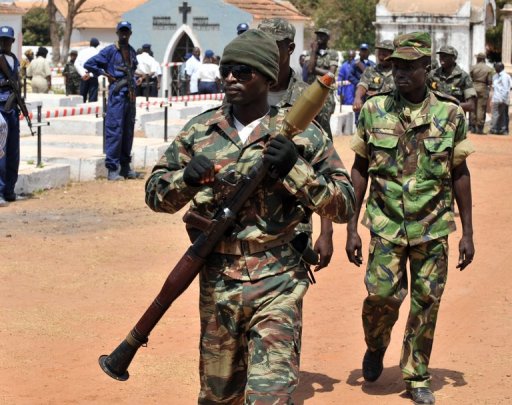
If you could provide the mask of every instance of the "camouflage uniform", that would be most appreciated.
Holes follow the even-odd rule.
[[[471,121],[470,125],[475,132],[483,133],[490,89],[492,82],[492,78],[494,70],[483,61],[471,66],[470,73],[477,96],[476,105],[476,111],[470,115]],[[485,55],[478,55],[485,57]]]
[[[384,69],[380,64],[375,66],[371,66],[365,69],[358,84],[360,86],[364,87],[367,91],[366,95],[369,97],[375,95],[379,93],[383,93],[391,91],[395,89],[394,81],[393,79],[391,67]]]
[[[330,119],[335,110],[336,104],[335,99],[334,88],[333,88],[323,108],[317,116],[316,120],[325,131],[330,139],[332,140],[332,132],[330,126]],[[338,55],[336,51],[328,49],[318,51],[316,66],[323,69],[329,70],[333,66],[338,66]],[[309,84],[313,83],[316,78],[316,74],[308,74],[306,82]],[[309,61],[309,57],[305,61],[306,65]]]
[[[441,67],[431,72],[429,79],[429,87],[434,90],[456,98],[460,102],[465,102],[472,97],[477,97],[477,94],[470,76],[457,65],[456,65],[450,75],[446,76]]]
[[[302,299],[308,287],[307,273],[299,255],[288,242],[294,237],[294,229],[310,210],[338,222],[345,222],[353,212],[354,196],[349,177],[332,144],[315,125],[310,125],[306,131],[293,139],[302,155],[283,181],[267,179],[239,213],[235,239],[227,237],[217,245],[206,266],[200,273],[200,314],[201,320],[200,371],[201,391],[199,397],[199,404],[236,404],[245,403],[288,404],[297,384],[302,320]],[[155,211],[174,213],[190,202],[190,209],[207,218],[211,218],[218,207],[220,198],[214,187],[189,187],[183,180],[183,170],[194,154],[202,154],[221,166],[221,174],[233,169],[245,175],[260,157],[265,143],[282,125],[285,112],[272,106],[270,112],[253,131],[245,143],[240,140],[231,115],[231,105],[227,103],[218,108],[207,111],[189,121],[156,165],[146,185],[146,202]]]
[[[372,237],[365,279],[368,295],[364,302],[362,315],[366,342],[371,351],[385,349],[389,343],[391,330],[398,317],[398,310],[407,293],[406,260],[410,261],[411,289],[411,307],[405,333],[400,365],[408,389],[429,386],[430,377],[427,369],[430,357],[439,304],[446,281],[448,252],[447,235],[455,229],[454,215],[451,208],[453,197],[451,169],[461,163],[474,150],[466,136],[464,112],[452,99],[436,92],[429,91],[421,106],[412,106],[403,100],[397,91],[369,98],[362,108],[357,131],[352,140],[351,148],[360,156],[369,161],[368,172],[371,182],[363,224],[370,228]]]
[[[62,73],[66,78],[66,95],[80,94],[80,89],[81,77],[76,68],[74,62],[68,61],[65,65]]]

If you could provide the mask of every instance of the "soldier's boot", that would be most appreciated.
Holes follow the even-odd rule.
[[[423,405],[425,404],[430,405],[435,404],[435,398],[430,388],[426,387],[420,387],[416,388],[412,388],[408,390],[408,391],[411,396],[414,403],[414,404]]]
[[[139,178],[139,173],[132,169],[131,168],[129,164],[122,164],[121,167],[120,172],[119,174],[125,178],[128,179],[135,179]]]
[[[386,349],[385,348],[374,351],[370,351],[368,348],[364,356],[362,366],[364,379],[368,382],[373,382],[377,380],[380,376],[383,370],[383,360]]]
[[[124,177],[120,175],[120,169],[118,168],[114,170],[110,169],[108,169],[107,180],[112,181],[117,181],[124,180]]]

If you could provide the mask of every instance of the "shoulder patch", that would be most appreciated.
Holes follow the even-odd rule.
[[[448,101],[458,105],[460,104],[459,100],[454,97],[451,96],[440,92],[435,90],[431,90],[435,95],[438,99],[440,99],[444,101]]]

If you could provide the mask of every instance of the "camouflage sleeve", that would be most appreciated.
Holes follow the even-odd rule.
[[[462,163],[467,157],[475,151],[474,147],[466,135],[467,132],[466,123],[464,112],[460,106],[458,106],[456,116],[456,123],[454,141],[453,161],[452,165],[455,167]]]
[[[284,187],[304,205],[321,216],[338,223],[346,223],[354,211],[355,196],[349,175],[345,168],[332,143],[323,132],[311,124],[304,133],[297,135],[294,141],[302,152],[297,162],[283,181]]]
[[[331,51],[330,54],[330,59],[329,64],[330,66],[334,66],[338,67],[338,53],[335,51]]]
[[[366,134],[365,125],[367,113],[367,104],[365,104],[361,110],[358,122],[356,133],[352,137],[350,144],[350,148],[358,155],[363,158],[368,160],[368,154],[367,145],[365,139],[366,139],[365,132]]]
[[[146,183],[146,195],[145,200],[147,205],[153,210],[158,212],[176,213],[191,200],[200,188],[191,187],[186,184],[183,179],[184,168],[193,156],[189,145],[196,131],[195,127],[190,121],[178,135],[154,167],[151,174]]]

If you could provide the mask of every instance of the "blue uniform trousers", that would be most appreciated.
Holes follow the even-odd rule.
[[[109,170],[117,170],[120,166],[127,165],[131,162],[131,153],[134,135],[135,115],[136,111],[135,102],[129,102],[128,89],[123,89],[116,94],[113,90],[113,86],[110,87],[105,127],[106,156],[105,165]]]
[[[0,196],[5,196],[14,193],[14,189],[18,178],[18,174],[20,158],[20,144],[19,113],[17,109],[13,109],[9,112],[4,112],[2,107],[0,107],[0,111],[7,124],[8,129],[8,133],[5,148],[5,154],[0,160]]]

